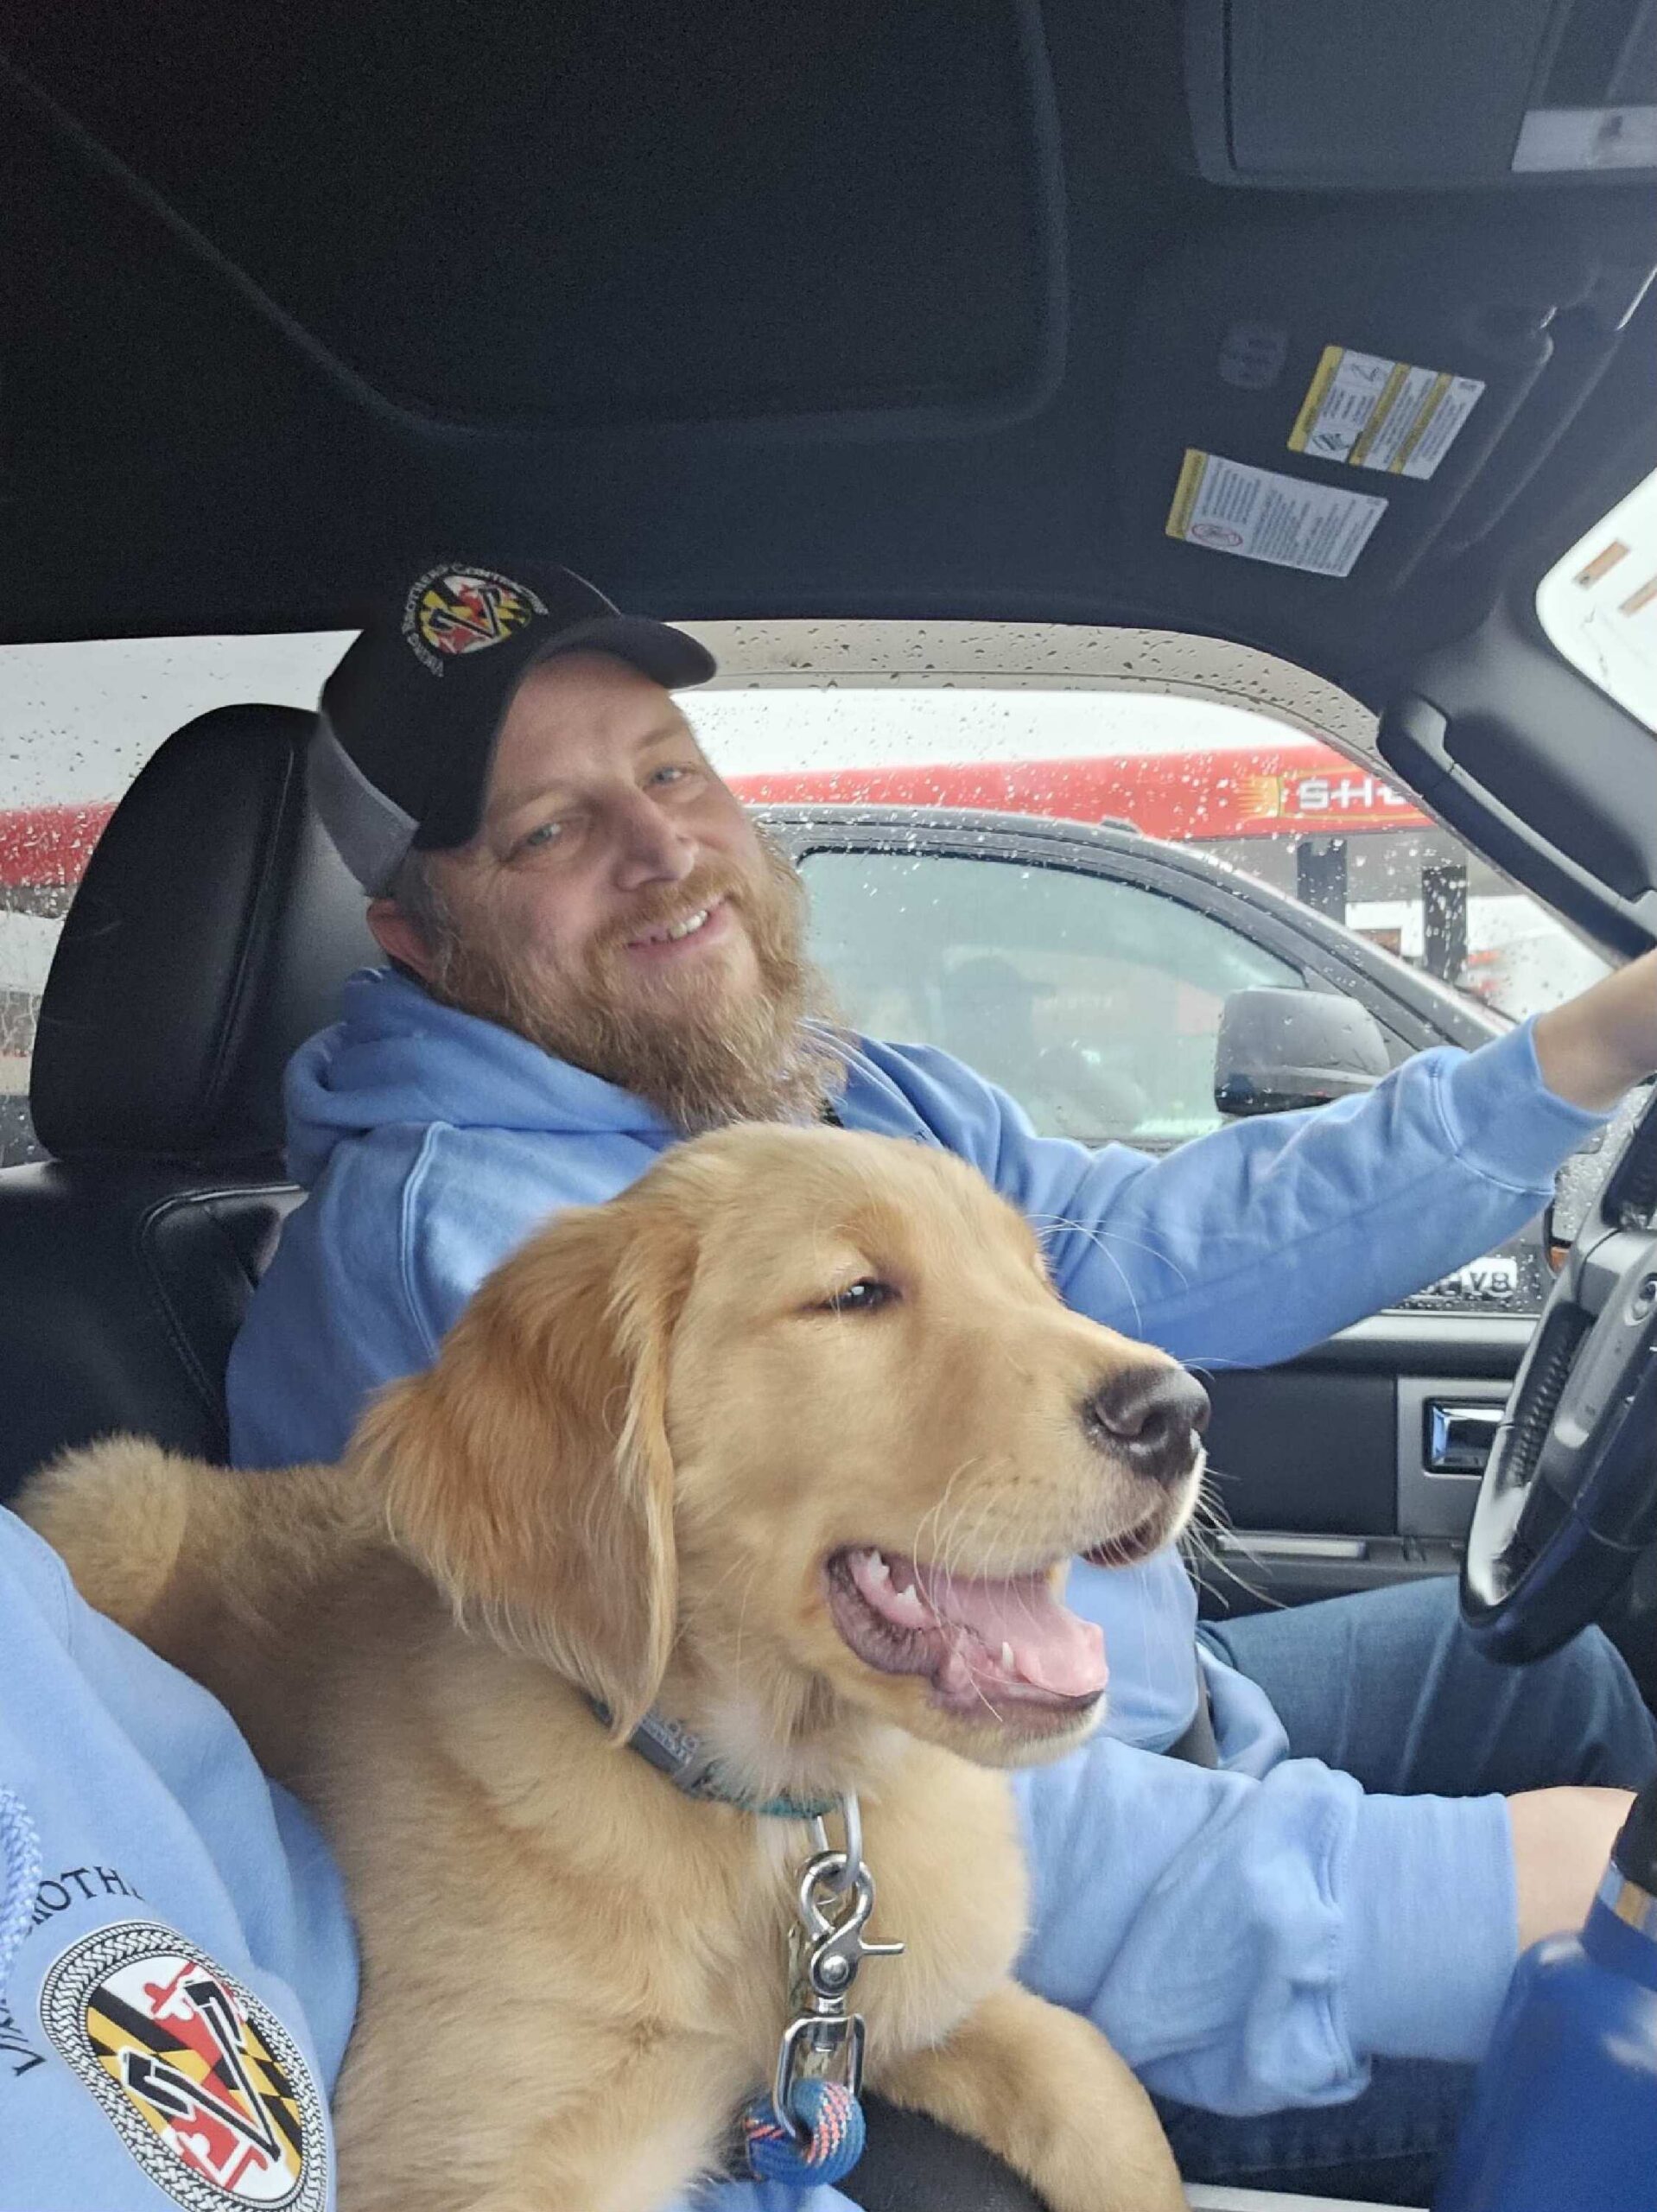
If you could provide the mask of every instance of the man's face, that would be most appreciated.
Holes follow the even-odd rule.
[[[374,902],[369,918],[384,948],[421,976],[435,995],[518,1031],[545,1049],[651,1099],[683,1127],[818,1107],[823,1071],[797,1096],[803,1069],[799,1028],[810,982],[801,957],[803,907],[797,875],[760,838],[743,807],[708,763],[670,694],[629,665],[601,654],[572,654],[531,669],[515,696],[497,749],[479,832],[467,847],[429,857],[428,880],[442,914],[435,934],[387,899]]]

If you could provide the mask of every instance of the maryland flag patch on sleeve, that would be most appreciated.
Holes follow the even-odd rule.
[[[282,2208],[283,2212],[326,2212],[329,2152],[323,2103],[303,2053],[270,2009],[243,1984],[163,1923],[131,1921],[107,1925],[69,1948],[48,1971],[40,2000],[42,2026],[58,2052],[92,2094],[145,2175],[188,2212],[224,2212],[226,2207]]]

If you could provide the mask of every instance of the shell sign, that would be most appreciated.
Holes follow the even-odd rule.
[[[1314,740],[1289,739],[1251,750],[1220,749],[962,763],[925,762],[732,777],[733,786],[747,801],[773,804],[830,803],[953,807],[1021,813],[1086,823],[1121,822],[1148,836],[1182,842],[1298,834],[1336,835],[1431,826],[1429,817],[1389,785]]]

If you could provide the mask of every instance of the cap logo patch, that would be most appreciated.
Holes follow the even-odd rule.
[[[422,576],[411,589],[405,608],[402,633],[417,657],[432,674],[442,674],[445,663],[501,643],[547,609],[536,594],[507,576],[486,569],[459,571],[440,567]]]
[[[136,2164],[159,2189],[187,2212],[228,2212],[228,2208],[270,2208],[270,2212],[323,2212],[328,2198],[329,2151],[322,2101],[302,2053],[275,2015],[254,1993],[165,1923],[126,1922],[103,1928],[69,1948],[48,1972],[41,1999],[41,2023],[60,2055],[95,2098]]]

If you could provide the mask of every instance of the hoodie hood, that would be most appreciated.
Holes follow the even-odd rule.
[[[307,1041],[294,1056],[285,1077],[289,1173],[308,1189],[316,1182],[338,1144],[386,1128],[433,1125],[590,1135],[600,1130],[661,1141],[675,1134],[656,1108],[617,1086],[550,1055],[500,1025],[439,1003],[416,983],[388,968],[356,972],[345,985],[341,1020]]]

